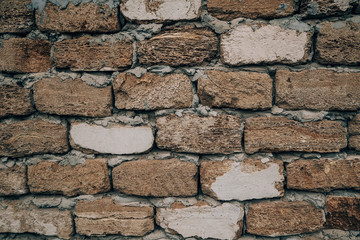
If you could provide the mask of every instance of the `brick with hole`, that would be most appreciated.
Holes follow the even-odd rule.
[[[0,169],[0,196],[19,195],[26,194],[28,191],[27,184],[26,167],[24,166],[15,166],[11,167]]]
[[[32,11],[31,7],[31,0],[0,0],[0,33],[26,33],[31,31],[34,23],[33,9]]]
[[[358,197],[331,196],[328,196],[326,200],[326,209],[327,213],[326,218],[326,228],[332,229],[349,230],[360,231],[360,198]]]
[[[34,112],[35,110],[32,104],[31,99],[31,90],[22,87],[15,84],[5,84],[0,86],[0,117],[17,116],[28,115]]]

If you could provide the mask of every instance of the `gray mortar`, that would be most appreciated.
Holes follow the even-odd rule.
[[[312,30],[311,26],[306,23],[299,21],[299,19],[295,16],[296,17],[291,17],[287,18],[277,19],[270,21],[270,24],[275,25],[281,26],[282,28],[295,30],[299,32],[307,32]]]
[[[130,73],[138,78],[140,78],[145,74],[147,73],[147,69],[145,68],[140,67],[136,67],[134,68],[133,68],[129,70],[125,71],[128,73]]]
[[[335,229],[325,229],[322,231],[324,238],[322,239],[327,240],[333,239],[344,240],[358,240],[360,236],[360,231],[346,231]]]
[[[317,233],[300,234],[296,236],[291,236],[287,237],[287,236],[281,238],[281,240],[294,240],[311,239],[323,239],[323,235],[322,232],[315,232]]]
[[[154,24],[156,23],[148,24],[137,25],[135,24],[128,23],[123,27],[122,31],[126,31],[127,32],[131,35],[135,37],[138,41],[143,41],[143,40],[151,38],[154,34],[158,34],[161,31],[163,24]]]
[[[48,208],[55,207],[59,206],[62,201],[62,197],[58,197],[50,196],[52,197],[44,196],[36,196],[32,199],[32,203],[38,207],[41,208]]]
[[[322,193],[306,192],[305,191],[299,192],[288,190],[287,190],[284,195],[283,200],[292,201],[305,201],[309,202],[313,204],[318,208],[324,208],[325,206],[326,198],[325,194]]]
[[[154,66],[149,67],[146,69],[150,72],[158,74],[162,76],[166,76],[165,75],[173,72],[175,70],[169,66],[161,65],[156,65]]]
[[[98,73],[88,73],[84,72],[81,77],[81,78],[87,85],[97,87],[99,88],[109,86],[112,82],[112,76],[108,73],[96,72]]]
[[[289,163],[297,160],[301,158],[300,155],[300,153],[274,153],[275,158],[287,163]]]
[[[201,16],[201,20],[203,25],[207,27],[209,27],[218,34],[222,34],[225,33],[231,29],[231,25],[228,22],[219,20],[216,18],[212,16],[207,14],[207,12],[203,12]]]
[[[31,157],[26,160],[27,165],[35,165],[39,163],[40,162],[45,161],[58,162],[60,166],[65,166],[69,165],[74,166],[85,163],[86,158],[87,159],[94,159],[96,155],[90,154],[85,154],[81,152],[74,150],[64,155],[60,156],[59,156],[48,154],[42,155],[38,155],[34,157]]]
[[[298,121],[303,122],[316,121],[324,119],[329,113],[325,111],[313,111],[305,110],[291,111],[287,111],[274,105],[271,110],[272,114],[275,115],[282,115],[293,119]]]

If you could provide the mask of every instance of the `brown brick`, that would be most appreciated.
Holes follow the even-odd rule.
[[[341,73],[331,70],[307,70],[299,72],[293,72],[286,70],[279,70],[276,74],[276,103],[279,107],[289,109],[302,109],[325,110],[355,110],[360,109],[360,81],[358,80],[360,77],[360,73]]]
[[[326,209],[327,213],[326,218],[326,227],[332,229],[351,230],[360,231],[360,198],[349,197],[328,196],[326,200]]]
[[[349,134],[353,135],[358,134],[360,134],[360,114],[357,114],[349,123]]]
[[[0,0],[0,33],[23,33],[30,32],[32,28],[34,22],[32,9],[27,5],[31,4],[31,0]]]
[[[44,72],[51,67],[51,61],[50,56],[51,44],[49,41],[37,39],[13,38],[6,40],[0,40],[0,71],[25,73],[30,72]]]
[[[191,106],[193,96],[191,83],[189,78],[183,74],[170,74],[163,76],[151,73],[145,73],[142,77],[138,78],[134,75],[130,73],[120,73],[114,81],[113,85],[115,98],[115,106],[119,109],[153,110],[155,109],[174,108],[187,108]]]
[[[331,0],[302,0],[300,6],[300,13],[304,14],[309,17],[321,17],[347,14],[352,10],[353,6],[353,4],[356,0],[337,1]]]
[[[76,204],[74,212],[76,217],[75,220],[76,229],[78,234],[89,236],[97,235],[118,234],[126,236],[142,236],[154,229],[154,223],[153,219],[154,211],[152,207],[148,206],[128,206],[116,203],[110,198],[105,198],[100,200],[96,200],[92,202],[80,201]]]
[[[248,153],[254,153],[258,151],[270,152],[293,151],[316,152],[324,153],[327,152],[338,152],[347,145],[346,129],[342,126],[340,122],[324,120],[322,121],[302,123],[282,117],[256,117],[247,119],[245,126],[245,151]]]
[[[32,165],[28,167],[28,183],[30,192],[35,193],[60,194],[68,196],[73,196],[83,194],[95,194],[108,191],[110,190],[110,183],[106,159],[88,159],[85,163],[74,166],[69,165],[63,166],[56,162],[41,162],[36,165]]]
[[[349,139],[349,146],[351,149],[355,149],[356,151],[360,151],[360,135],[356,135],[354,136],[350,136]]]
[[[316,208],[314,205],[304,201],[293,202],[277,201],[272,202],[268,202],[249,204],[249,208],[246,216],[247,224],[247,232],[252,234],[275,237],[276,236],[292,235],[321,230],[325,221],[324,210]]]
[[[54,54],[54,61],[57,68],[70,68],[71,70],[98,71],[113,71],[131,67],[132,62],[133,48],[131,41],[128,39],[108,39],[102,42],[101,38],[95,38],[88,36],[78,38],[60,41],[55,43]]]
[[[203,28],[196,29],[188,27],[178,27],[164,32],[148,40],[145,40],[137,43],[138,57],[139,63],[143,65],[153,65],[162,64],[171,66],[188,65],[197,65],[201,64],[205,61],[211,60],[217,54],[218,40],[215,34],[210,30]]]
[[[347,160],[328,160],[324,159],[320,160],[307,160],[298,160],[287,165],[287,188],[294,189],[316,191],[330,191],[334,189],[344,189],[353,188],[360,191],[360,159]]]
[[[214,70],[210,70],[205,72],[206,76],[199,77],[198,84],[198,92],[201,104],[213,107],[227,107],[243,109],[266,109],[272,107],[272,94],[273,82],[270,76],[265,73],[261,73],[240,71],[228,72]]]
[[[93,87],[88,85],[80,79],[73,80],[70,78],[62,81],[60,78],[45,78],[34,84],[34,101],[38,111],[51,114],[64,115],[86,116],[93,117],[102,117],[111,115],[112,96],[111,87],[99,88]]]
[[[67,131],[67,127],[61,124],[53,123],[44,120],[30,119],[32,120],[18,121],[11,123],[4,123],[0,124],[0,156],[18,157],[40,153],[64,153],[68,151]]]
[[[223,114],[213,117],[215,116],[202,117],[195,114],[184,114],[181,118],[173,114],[167,116],[157,117],[156,124],[158,130],[156,138],[157,146],[162,149],[169,149],[180,152],[209,153],[220,153],[227,154],[242,151],[241,141],[242,139],[242,134],[241,119],[236,116]]]
[[[229,21],[239,17],[248,18],[263,18],[267,19],[283,17],[291,15],[294,13],[295,9],[294,10],[295,5],[293,0],[274,0],[270,1],[266,0],[260,0],[256,1],[250,0],[235,1],[231,0],[208,0],[207,5],[208,10],[211,15],[223,20]]]
[[[197,182],[197,167],[195,164],[181,161],[177,159],[170,159],[168,160],[141,160],[125,162],[114,168],[113,173],[112,172],[114,189],[129,195],[152,196],[159,197],[182,196],[193,196],[197,194],[198,183]]]
[[[13,167],[2,169],[0,169],[0,196],[13,195],[19,195],[27,193],[28,191],[26,184],[26,167],[24,166],[13,166]]]
[[[27,115],[32,113],[35,111],[32,105],[31,100],[31,94],[30,90],[21,87],[14,84],[10,85],[4,85],[0,86],[0,117],[5,117],[15,115]]]
[[[360,23],[355,23],[350,21],[348,22],[326,22],[321,25],[318,36],[316,46],[316,54],[315,58],[321,63],[326,64],[337,64],[352,65],[356,65],[360,64],[360,48],[356,47],[360,45]]]

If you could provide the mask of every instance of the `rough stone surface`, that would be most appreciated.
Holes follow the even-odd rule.
[[[254,153],[258,151],[272,152],[291,151],[318,152],[322,153],[329,152],[338,152],[347,145],[346,129],[342,126],[340,122],[324,120],[323,121],[309,122],[302,123],[282,117],[255,117],[247,119],[245,126],[245,151],[248,153]]]
[[[242,207],[228,203],[225,203],[216,207],[211,207],[205,203],[194,206],[186,207],[179,203],[175,203],[169,208],[157,208],[156,218],[157,224],[164,228],[169,232],[181,234],[185,238],[191,237],[225,239],[236,239],[241,235],[243,222],[244,211]]]
[[[145,40],[137,43],[137,54],[140,65],[153,65],[162,64],[171,66],[188,65],[198,65],[213,58],[217,54],[218,40],[215,34],[208,29],[202,28],[197,29],[189,27],[177,27],[167,30],[156,36],[148,40]]]
[[[354,136],[350,136],[349,139],[349,147],[358,151],[360,151],[360,135],[356,135]]]
[[[80,201],[75,205],[74,213],[76,217],[75,220],[76,229],[78,234],[89,236],[97,235],[118,234],[126,236],[142,236],[154,229],[154,223],[153,218],[154,212],[152,207],[148,206],[128,206],[116,203],[110,198],[105,198],[100,200],[96,200],[92,202]]]
[[[326,227],[331,229],[335,229],[350,230],[360,231],[360,198],[351,197],[329,196],[326,200],[326,209],[327,213],[326,218]]]
[[[30,72],[44,72],[51,67],[50,50],[51,52],[51,43],[46,40],[35,39],[17,38],[12,38],[7,40],[0,39],[0,71],[25,73]]]
[[[0,0],[0,33],[23,33],[30,32],[32,28],[34,22],[33,17],[33,11],[26,6],[31,3],[31,0]]]
[[[344,189],[353,188],[360,191],[360,159],[346,160],[328,160],[324,159],[320,160],[307,160],[298,160],[287,165],[287,188],[294,189],[316,191],[330,191],[334,189]]]
[[[284,194],[284,171],[282,161],[271,161],[264,163],[260,160],[248,159],[241,162],[236,162],[231,160],[219,161],[205,161],[201,163],[200,172],[201,189],[203,193],[220,200],[238,200],[242,201],[251,199],[255,199],[279,197]]]
[[[205,71],[206,76],[200,77],[198,81],[198,92],[201,104],[213,107],[227,107],[243,109],[264,109],[271,108],[272,104],[273,81],[269,75],[265,73],[261,73],[240,71],[227,72],[214,70]]]
[[[245,18],[250,18],[254,19],[259,18],[264,18],[268,19],[288,16],[293,14],[295,10],[295,5],[293,0],[274,0],[270,1],[266,0],[260,0],[256,1],[250,0],[235,1],[231,0],[207,0],[207,6],[208,10],[211,15],[223,20],[229,21],[233,19],[242,17]]]
[[[290,202],[282,201],[277,201],[275,202],[266,202],[249,204],[249,209],[246,216],[247,222],[247,232],[253,234],[273,237],[278,236],[292,235],[309,232],[314,232],[322,229],[325,220],[324,211],[305,201]]]
[[[31,102],[31,94],[30,90],[21,87],[14,84],[12,85],[4,85],[0,86],[0,117],[5,117],[15,115],[26,115],[30,114],[35,111]]]
[[[197,180],[197,172],[198,168],[195,164],[181,161],[177,159],[171,159],[167,160],[141,160],[125,162],[114,168],[112,173],[114,189],[119,191],[128,195],[153,196],[158,197],[181,196],[193,196],[197,194],[198,183]]]
[[[115,71],[130,67],[132,63],[133,47],[131,42],[129,39],[121,40],[107,40],[103,41],[99,38],[95,38],[88,36],[84,36],[79,38],[60,41],[55,43],[54,48],[54,61],[57,68],[69,68],[75,71],[79,70],[90,71]]]
[[[192,20],[196,19],[200,17],[201,9],[201,0],[173,0],[159,1],[137,0],[124,0],[120,6],[121,12],[127,20],[140,22],[149,21],[160,22],[167,21],[188,20]]]
[[[112,96],[111,87],[99,88],[93,87],[88,85],[80,79],[73,80],[70,78],[63,80],[59,78],[44,78],[36,83],[33,88],[34,90],[34,101],[38,111],[52,114],[97,117],[102,117],[111,115]]]
[[[49,32],[67,32],[71,33],[78,32],[116,32],[120,30],[120,24],[118,18],[118,10],[115,8],[111,8],[106,4],[96,4],[92,2],[85,3],[81,3],[75,6],[71,1],[65,9],[48,1],[41,14],[39,10],[36,11],[36,22],[39,30]]]
[[[30,192],[35,193],[58,194],[62,194],[68,196],[73,196],[83,194],[96,194],[102,192],[110,191],[110,183],[106,159],[89,159],[84,163],[73,166],[69,165],[63,166],[56,162],[43,161],[35,165],[28,166],[28,183]]]
[[[302,0],[300,6],[300,13],[304,14],[309,17],[322,17],[329,16],[346,14],[350,12],[351,11],[356,0],[306,0]]]
[[[67,132],[67,127],[64,125],[53,123],[46,121],[34,119],[31,120],[19,121],[7,124],[8,123],[0,123],[0,156],[19,157],[39,153],[64,153],[68,151]]]
[[[79,149],[90,149],[100,153],[121,154],[130,154],[141,153],[151,149],[154,139],[153,133],[151,127],[147,126],[140,126],[136,127],[126,126],[119,124],[113,124],[107,127],[92,125],[85,123],[72,123],[70,131],[70,142],[73,147]]]
[[[349,134],[354,135],[360,134],[360,114],[357,114],[349,123]]]
[[[172,108],[187,108],[191,106],[193,97],[192,86],[189,77],[183,74],[170,74],[163,76],[151,73],[146,73],[141,77],[139,78],[130,73],[120,73],[114,81],[113,85],[115,98],[115,106],[119,109],[127,109],[148,110]]]
[[[26,167],[24,166],[13,166],[13,167],[2,169],[0,169],[0,196],[13,195],[19,195],[27,193],[28,191],[26,184],[27,179],[26,178]]]
[[[326,22],[321,24],[316,44],[316,53],[315,57],[320,63],[327,64],[337,64],[352,65],[356,65],[360,64],[360,48],[354,47],[360,45],[360,23],[348,22],[338,22],[334,23]]]
[[[290,64],[305,63],[308,58],[311,45],[310,39],[312,35],[312,32],[299,32],[295,30],[281,28],[280,26],[275,26],[265,24],[261,25],[240,25],[233,29],[232,31],[221,36],[220,44],[221,58],[224,63],[231,65],[241,65],[266,63],[270,64],[275,63],[281,63]]]
[[[209,153],[220,153],[227,154],[242,151],[241,141],[242,139],[242,131],[241,120],[238,116],[222,114],[217,116],[202,117],[195,114],[184,114],[181,118],[171,113],[171,115],[159,117],[156,120],[156,126],[158,130],[156,138],[157,146],[162,149],[169,149],[180,152]]]

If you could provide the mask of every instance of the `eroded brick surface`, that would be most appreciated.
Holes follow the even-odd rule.
[[[26,167],[24,166],[13,166],[13,167],[2,169],[0,169],[0,195],[6,196],[7,195],[19,195],[24,194],[28,192],[27,185],[26,171]]]
[[[351,11],[356,0],[344,0],[340,1],[328,0],[302,0],[300,6],[300,13],[304,14],[309,17],[321,17],[337,15],[341,15],[349,13]]]
[[[32,105],[31,100],[31,94],[30,90],[21,87],[14,84],[12,85],[4,85],[0,86],[0,117],[3,117],[15,115],[26,115],[30,114],[35,111]]]
[[[349,230],[360,231],[360,198],[352,197],[330,196],[326,198],[326,209],[327,213],[326,218],[326,228],[334,229]]]
[[[0,33],[23,33],[30,32],[32,28],[34,21],[33,13],[32,9],[27,6],[31,3],[31,0],[0,0]]]

